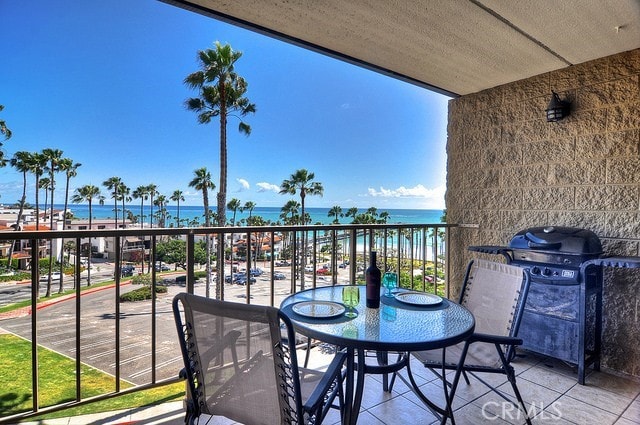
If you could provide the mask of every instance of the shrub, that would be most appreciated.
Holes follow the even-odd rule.
[[[132,284],[150,286],[152,281],[151,274],[140,274],[133,276],[131,280]]]
[[[128,302],[148,300],[152,299],[152,294],[150,286],[145,286],[121,295],[120,298],[120,302]],[[167,287],[163,286],[156,286],[156,294],[167,293]]]

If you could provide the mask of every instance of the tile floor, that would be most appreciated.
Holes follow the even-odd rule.
[[[640,425],[640,381],[601,372],[592,372],[587,376],[586,385],[577,385],[575,368],[558,361],[541,358],[533,355],[525,355],[517,358],[513,363],[516,369],[518,386],[529,408],[533,424],[551,424]],[[437,423],[436,419],[423,405],[411,390],[401,380],[397,380],[391,393],[382,392],[381,376],[369,375],[366,380],[361,412],[358,423],[366,425],[427,424]],[[472,379],[471,386],[461,382],[454,401],[456,424],[521,424],[526,423],[518,410],[490,391],[479,381]],[[141,409],[53,420],[37,423],[53,425],[113,424],[141,424],[176,425],[183,424],[182,403],[177,402]],[[422,390],[435,401],[443,400],[442,390],[435,376],[416,363],[413,369]],[[488,380],[511,394],[510,386],[501,375],[489,375]],[[325,424],[339,424],[339,412],[331,412],[325,420]],[[311,361],[317,364],[327,357],[315,351]]]

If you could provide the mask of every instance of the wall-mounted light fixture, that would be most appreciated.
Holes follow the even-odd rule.
[[[566,101],[562,101],[556,93],[552,90],[552,97],[550,101],[546,110],[547,122],[555,122],[560,120],[564,118],[569,115],[570,103]]]

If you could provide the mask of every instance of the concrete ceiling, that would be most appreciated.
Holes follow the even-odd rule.
[[[405,80],[451,96],[463,95],[640,47],[640,0],[161,0],[229,22]]]

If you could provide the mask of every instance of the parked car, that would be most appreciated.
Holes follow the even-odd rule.
[[[51,277],[52,281],[54,281],[59,280],[61,275],[60,272],[52,272]],[[44,274],[40,276],[40,281],[48,281],[49,279],[49,274]]]
[[[250,276],[259,276],[263,274],[263,273],[262,269],[258,268],[254,268],[250,269]]]
[[[324,267],[317,270],[316,269],[316,274],[319,275],[330,275],[331,273],[330,269]]]
[[[246,275],[242,275],[235,280],[235,283],[239,285],[243,285],[243,286],[247,284],[247,280]],[[254,284],[256,281],[257,280],[253,277],[250,277],[249,280],[250,284]]]
[[[342,263],[337,266],[341,269],[345,269],[347,267],[348,263]]]
[[[279,260],[275,262],[275,266],[281,267],[284,266],[291,266],[291,263],[289,261],[283,260]]]
[[[155,269],[157,272],[162,271],[169,271],[170,269],[167,265],[163,264],[162,265],[158,264],[156,264],[155,267]]]
[[[286,279],[286,275],[284,273],[280,272],[274,272],[274,280],[282,280]]]
[[[304,270],[307,273],[313,273],[314,271],[313,266],[307,265]]]
[[[121,267],[121,276],[126,277],[133,276],[135,273],[135,267],[131,265],[125,265]]]

